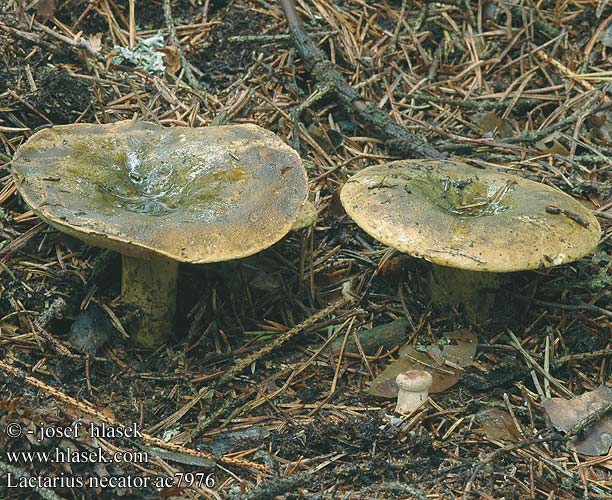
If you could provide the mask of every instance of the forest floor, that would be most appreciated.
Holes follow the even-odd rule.
[[[612,114],[612,6],[604,0],[522,2],[450,0],[431,2],[339,0],[295,0],[306,30],[364,102],[371,103],[441,154],[462,157],[478,167],[507,172],[560,188],[593,210],[603,228],[597,251],[572,264],[505,275],[490,319],[475,321],[460,307],[445,309],[430,303],[429,264],[388,248],[361,231],[343,211],[337,194],[347,178],[365,167],[400,158],[385,136],[368,128],[333,93],[318,85],[289,34],[287,20],[277,1],[134,0],[135,14],[130,16],[129,0],[4,0],[0,12],[0,499],[178,498],[311,499],[553,499],[612,498],[611,395],[594,390],[610,382],[612,300],[610,266]],[[123,330],[130,317],[120,300],[121,259],[110,251],[90,247],[49,227],[21,200],[9,166],[15,151],[40,127],[78,122],[106,123],[135,118],[167,126],[254,123],[273,131],[298,151],[306,166],[319,220],[255,256],[235,262],[180,267],[176,338],[155,351],[134,346]],[[434,358],[448,348],[450,331],[477,341],[476,355],[461,366],[446,364],[451,382],[411,416],[395,415],[395,400],[368,394],[372,381],[409,346]],[[86,310],[102,311],[112,326],[88,355],[71,343],[70,325]],[[64,429],[78,421],[117,428],[136,425],[141,435],[132,438],[57,435],[37,440],[39,428]],[[118,62],[118,50],[160,34],[166,70],[154,71],[153,59]],[[10,454],[17,451],[119,452],[117,463],[55,463],[51,457]],[[570,430],[558,430],[549,419],[547,402],[598,394],[597,407],[583,410],[578,399],[565,407],[575,416]],[[371,328],[389,324],[384,343],[367,338]],[[575,448],[585,442],[597,451]]]

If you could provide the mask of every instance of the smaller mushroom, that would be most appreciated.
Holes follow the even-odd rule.
[[[423,370],[409,370],[401,373],[396,377],[396,383],[399,389],[397,403],[395,411],[403,415],[407,415],[418,409],[428,399],[428,393],[433,381],[432,375],[428,372]]]

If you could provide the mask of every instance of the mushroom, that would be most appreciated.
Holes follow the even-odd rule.
[[[122,299],[143,310],[133,334],[136,341],[147,346],[160,345],[172,331],[175,312],[178,262],[201,264],[236,259],[254,254],[274,244],[290,231],[307,196],[306,172],[297,153],[271,132],[254,125],[240,125],[197,128],[167,128],[143,122],[125,121],[107,125],[77,124],[41,129],[20,147],[12,162],[13,174],[22,197],[38,216],[56,228],[91,245],[112,249],[123,255]]]
[[[395,411],[403,415],[407,415],[418,409],[428,399],[428,391],[432,385],[433,379],[431,374],[424,370],[408,370],[397,375],[396,379],[396,383],[398,387],[398,392],[397,403]]]
[[[439,304],[464,304],[471,318],[483,318],[492,303],[492,296],[488,292],[496,287],[496,273],[509,272],[554,266],[573,261],[596,249],[600,235],[600,227],[594,215],[579,202],[558,189],[513,175],[477,168],[458,160],[404,160],[370,167],[360,171],[348,180],[341,190],[341,201],[348,215],[366,232],[383,243],[415,257],[432,262],[432,300]]]

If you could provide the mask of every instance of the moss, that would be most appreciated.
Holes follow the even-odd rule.
[[[109,166],[116,165],[126,168],[127,156],[125,148],[117,148],[113,141],[109,139],[106,139],[97,144],[92,141],[76,141],[70,145],[75,154],[71,155],[80,164],[72,168],[75,172],[82,173],[84,169],[78,167],[97,165]],[[98,171],[93,169],[92,173]]]
[[[238,166],[231,169],[227,171],[214,172],[209,176],[215,181],[241,181],[249,179],[250,175],[246,169],[242,166]]]

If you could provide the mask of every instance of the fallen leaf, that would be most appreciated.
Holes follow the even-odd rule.
[[[170,75],[174,75],[178,71],[180,67],[180,61],[178,52],[178,48],[175,46],[167,46],[162,48],[157,49],[158,52],[164,53],[163,61],[166,69],[166,73]]]
[[[54,16],[56,6],[55,4],[55,0],[39,0],[35,7],[36,12],[45,20],[47,20]]]
[[[476,419],[482,426],[484,432],[488,439],[500,441],[517,441],[521,438],[515,426],[510,414],[506,411],[496,408],[481,411],[476,415]]]
[[[591,127],[589,131],[586,135],[586,138],[593,143],[604,146],[608,146],[612,145],[612,113],[608,112],[599,112],[591,115],[588,120],[589,124]]]
[[[418,352],[412,348],[405,350],[405,355],[392,362],[371,384],[367,394],[375,396],[389,398],[393,398],[397,397],[398,389],[395,379],[399,373],[409,370],[424,370],[429,372],[432,376],[433,381],[429,393],[431,394],[440,393],[456,384],[458,381],[462,372],[461,370],[446,368],[436,364],[433,360],[426,355]],[[442,368],[444,372],[438,369]]]
[[[558,430],[567,432],[603,407],[612,402],[612,389],[601,385],[597,390],[588,392],[569,400],[561,398],[544,399],[542,405],[552,424]],[[606,414],[599,421],[588,427],[579,440],[573,442],[577,452],[589,456],[604,455],[608,453],[612,444],[612,415]]]
[[[490,111],[486,112],[473,114],[472,121],[480,129],[484,136],[489,137],[493,137],[497,136],[502,138],[513,136],[513,127],[507,119],[502,119],[495,111]]]
[[[97,52],[101,51],[102,45],[102,39],[103,33],[96,33],[98,34],[91,35],[89,38],[89,42],[92,48]]]
[[[569,150],[553,136],[549,136],[536,143],[536,147],[545,154],[557,154],[563,156],[569,156]]]
[[[378,270],[380,275],[391,278],[395,276],[399,278],[404,274],[406,265],[407,265],[415,259],[405,254],[399,254],[391,257],[383,262],[380,266]]]
[[[452,332],[444,335],[445,338],[454,342],[454,343],[445,345],[442,349],[442,352],[445,360],[458,366],[463,368],[468,367],[473,365],[475,355],[477,350],[478,342],[477,335],[471,332]]]
[[[477,336],[470,332],[453,332],[445,334],[445,338],[456,343],[454,344],[447,344],[440,349],[438,346],[431,346],[427,354],[416,351],[413,347],[407,346],[400,351],[400,357],[394,361],[371,383],[368,394],[380,397],[393,398],[397,397],[398,389],[395,379],[399,373],[409,370],[426,370],[432,375],[433,383],[428,393],[433,394],[443,392],[457,383],[463,372],[462,368],[472,365],[477,347]],[[451,365],[446,364],[447,360]]]

